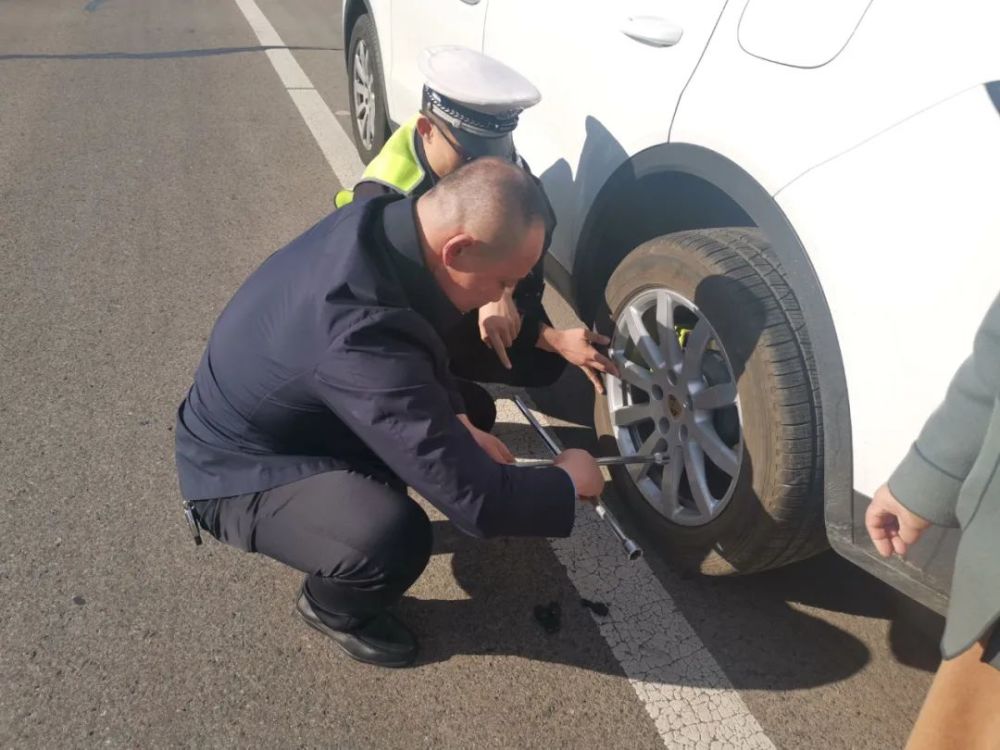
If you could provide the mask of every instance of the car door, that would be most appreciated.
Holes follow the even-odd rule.
[[[524,114],[515,137],[516,146],[536,174],[541,175],[560,221],[551,250],[564,267],[572,268],[571,256],[586,210],[609,175],[630,156],[647,147],[667,141],[678,99],[697,65],[725,4],[725,0],[628,0],[575,3],[550,0],[494,0],[486,18],[484,52],[509,64],[531,80],[543,94],[541,103]]]
[[[418,65],[419,56],[424,49],[430,46],[454,44],[481,51],[488,0],[392,0],[392,55],[388,87],[389,110],[392,118],[398,122],[408,117],[419,109],[424,80]]]

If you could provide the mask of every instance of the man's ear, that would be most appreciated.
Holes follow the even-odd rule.
[[[421,138],[426,139],[432,134],[434,128],[432,123],[426,115],[422,114],[418,116],[415,127],[417,132]]]
[[[469,251],[475,246],[476,242],[472,236],[466,233],[460,233],[450,238],[444,245],[441,252],[441,261],[445,267],[458,272],[467,273],[475,270],[475,259]]]

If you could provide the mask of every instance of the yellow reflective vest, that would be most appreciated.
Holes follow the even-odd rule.
[[[371,181],[383,184],[405,195],[410,193],[421,184],[425,176],[425,171],[417,155],[414,140],[418,114],[399,127],[391,136],[377,155],[367,166],[359,182]],[[341,208],[353,201],[354,193],[352,189],[343,189],[336,194],[335,201],[336,208]]]

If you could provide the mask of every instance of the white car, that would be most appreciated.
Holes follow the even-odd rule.
[[[900,461],[971,346],[973,334],[1000,284],[1000,3],[977,0],[603,0],[344,0],[343,24],[356,142],[366,161],[379,149],[389,129],[418,111],[422,82],[417,56],[429,45],[456,44],[478,49],[518,69],[542,91],[542,103],[523,114],[514,142],[544,183],[559,220],[550,254],[549,279],[585,320],[614,333],[612,348],[628,372],[595,405],[596,428],[623,453],[666,451],[669,464],[618,471],[615,480],[633,518],[662,543],[662,552],[710,574],[756,571],[802,558],[830,543],[843,554],[939,610],[945,605],[954,547],[943,533],[920,544],[909,564],[877,560],[862,528],[867,499]]]

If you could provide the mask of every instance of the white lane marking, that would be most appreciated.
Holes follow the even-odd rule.
[[[254,0],[234,0],[262,45],[271,48],[266,53],[281,81],[315,139],[341,186],[351,187],[361,178],[364,167],[350,138],[339,123],[291,52],[281,38]]]
[[[550,541],[556,554],[581,597],[608,604],[609,613],[606,617],[592,616],[668,748],[682,748],[774,750],[774,746],[713,657],[644,560],[628,562],[617,539],[593,511],[580,510],[572,536]],[[511,401],[498,401],[498,421],[528,424]],[[550,425],[544,414],[537,413],[540,422]]]
[[[357,155],[354,145],[320,95],[315,89],[297,89],[288,91],[303,117],[341,186],[352,187],[360,180],[364,167]]]
[[[608,604],[609,616],[593,618],[668,748],[693,748],[709,750],[774,750],[774,746],[708,650],[644,561],[627,562],[616,539],[594,513],[580,512],[571,538],[552,541],[552,546],[578,592],[586,598]],[[289,50],[268,50],[268,56],[341,185],[353,185],[364,170],[354,146]],[[235,0],[263,46],[286,46],[253,0]],[[511,401],[499,401],[498,410],[503,421],[528,424]],[[544,415],[538,415],[543,424],[549,424]]]
[[[313,89],[313,84],[298,63],[289,49],[267,49],[266,54],[286,89]]]

